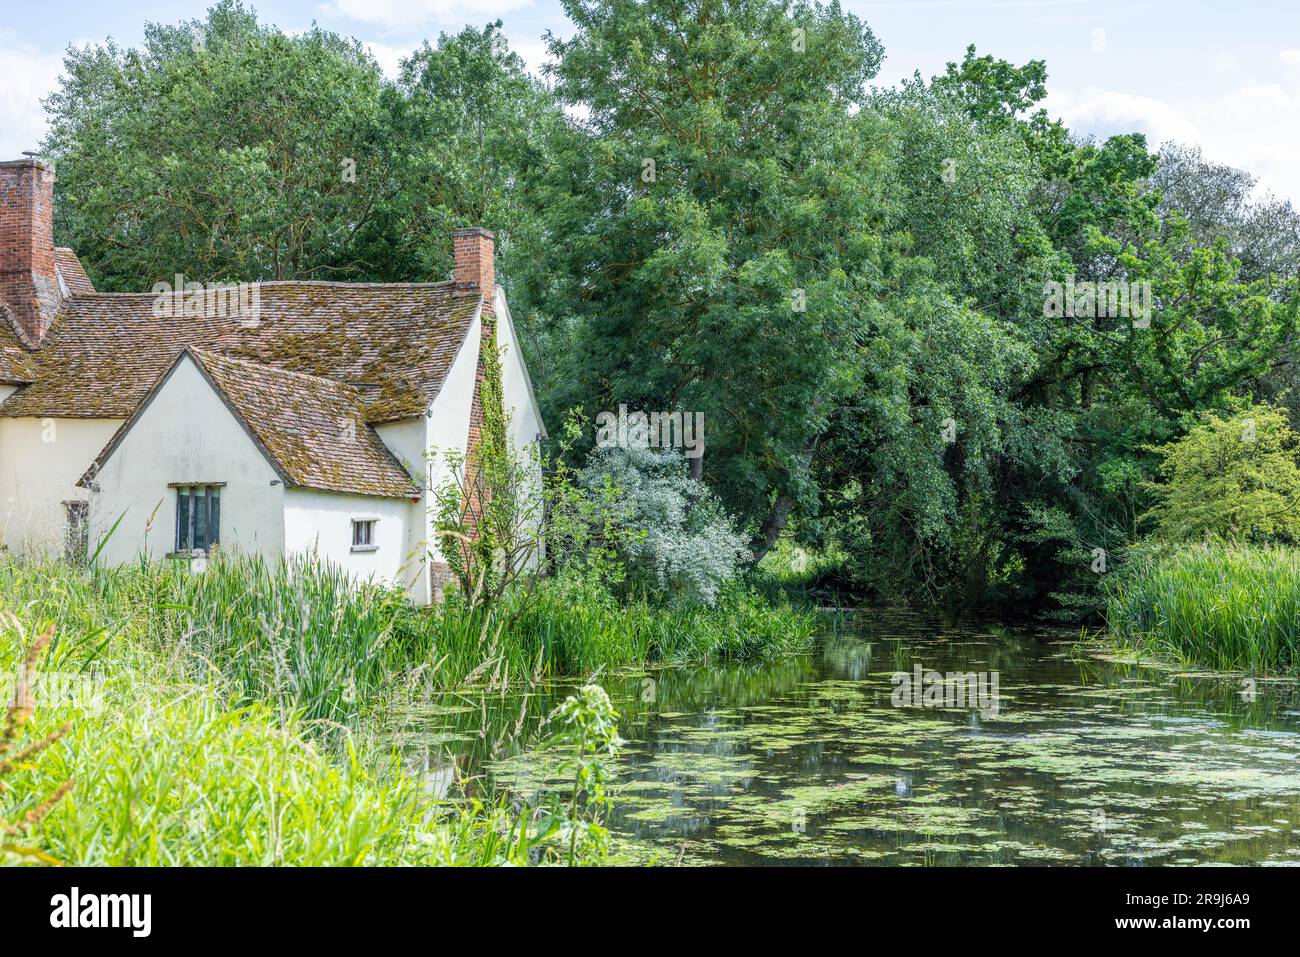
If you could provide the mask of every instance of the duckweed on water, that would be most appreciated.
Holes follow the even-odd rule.
[[[978,644],[966,644],[960,634],[938,639],[920,620],[862,617],[859,634],[826,639],[807,660],[768,667],[724,666],[663,671],[657,675],[655,701],[643,702],[638,679],[610,682],[629,743],[618,765],[613,828],[623,846],[641,856],[695,864],[820,862],[912,866],[964,864],[1300,863],[1300,724],[1292,685],[1261,685],[1257,701],[1242,701],[1233,684],[1180,680],[1165,671],[1077,659],[1059,635],[984,634]],[[969,710],[891,707],[889,682],[897,661],[909,669],[915,660],[942,672],[997,668],[1003,691],[996,717]],[[518,750],[485,759],[480,769],[510,786],[547,787],[530,752]]]

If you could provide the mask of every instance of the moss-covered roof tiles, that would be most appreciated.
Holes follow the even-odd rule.
[[[335,492],[411,499],[419,494],[410,477],[365,418],[362,390],[323,378],[289,371],[190,347],[184,350],[146,392],[146,400],[158,393],[174,367],[187,356],[192,358],[286,483],[292,486]],[[136,421],[134,414],[110,441],[82,481],[89,484]],[[149,404],[141,402],[140,412]]]
[[[368,422],[389,421],[423,414],[436,395],[467,334],[481,297],[476,286],[451,282],[428,284],[354,284],[300,281],[256,283],[256,323],[245,313],[215,317],[191,316],[192,295],[170,303],[177,317],[158,315],[159,297],[152,293],[133,294],[72,292],[41,347],[28,351],[19,340],[11,323],[0,321],[0,382],[26,383],[0,405],[0,416],[127,418],[154,384],[187,346],[276,368],[358,387]]]

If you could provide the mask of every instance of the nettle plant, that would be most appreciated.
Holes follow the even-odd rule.
[[[587,684],[575,695],[571,695],[548,716],[548,723],[556,729],[545,745],[555,748],[564,755],[557,772],[573,778],[572,788],[563,804],[556,800],[542,819],[537,841],[543,842],[554,836],[565,850],[570,867],[580,860],[602,860],[608,855],[609,837],[604,821],[613,805],[607,788],[611,775],[606,759],[613,759],[624,742],[618,735],[618,713],[605,690],[597,684]]]

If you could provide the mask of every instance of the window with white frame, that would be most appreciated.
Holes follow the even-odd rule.
[[[361,517],[352,519],[352,552],[377,550],[377,542],[375,536],[377,518],[371,517]]]

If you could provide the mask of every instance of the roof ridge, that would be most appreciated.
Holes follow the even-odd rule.
[[[189,353],[202,360],[210,357],[221,362],[228,362],[245,365],[260,370],[269,370],[286,376],[299,378],[315,383],[322,383],[351,394],[359,403],[364,397],[362,391],[351,383],[323,376],[287,369],[282,366],[250,359],[211,349],[191,345],[187,345],[180,351]]]
[[[243,285],[263,287],[290,287],[294,286],[369,289],[432,289],[446,287],[465,287],[466,293],[477,289],[477,285],[452,279],[436,282],[353,282],[322,280],[246,280],[229,285]],[[150,291],[129,292],[117,291],[97,291],[92,293],[80,293],[78,298],[107,297],[123,298],[130,297],[141,297],[153,298],[170,293],[158,293]],[[180,290],[182,295],[186,294],[186,290]],[[176,295],[175,290],[169,295]]]

